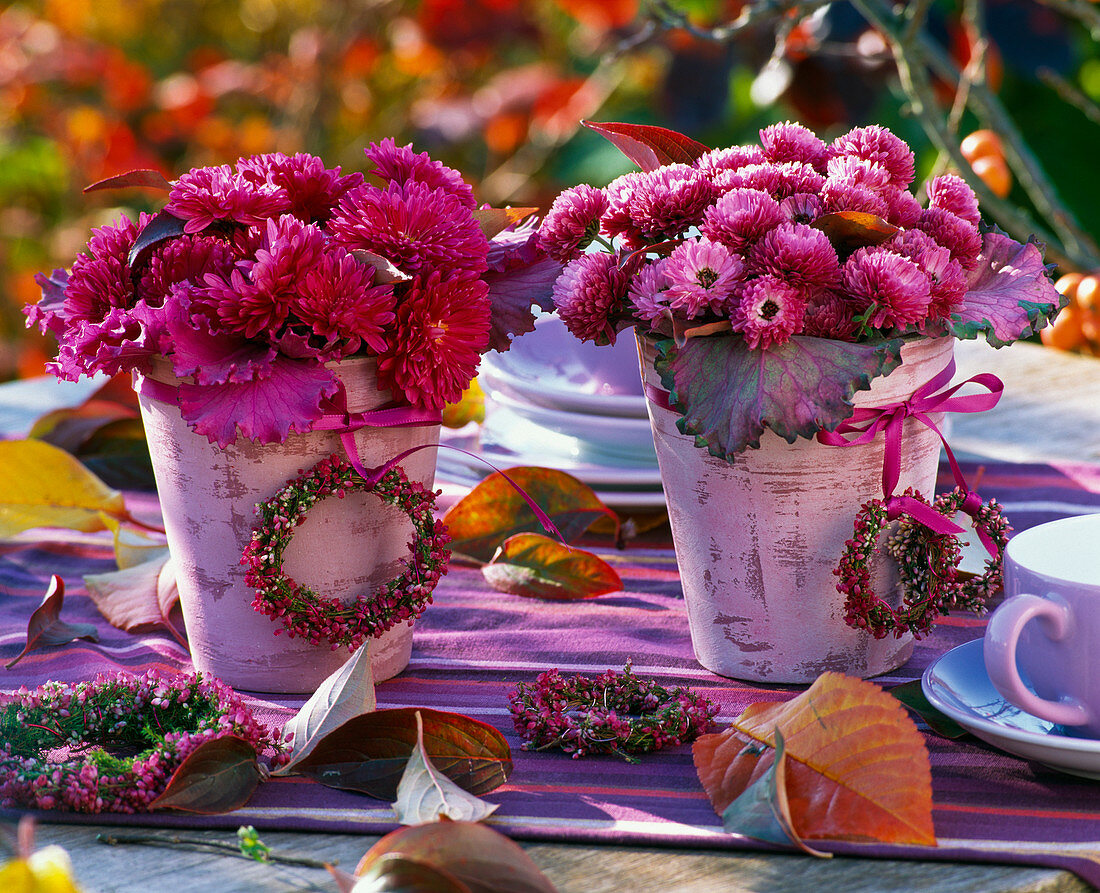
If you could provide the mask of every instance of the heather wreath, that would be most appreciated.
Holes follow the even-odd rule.
[[[178,401],[185,420],[199,433],[224,446],[241,436],[263,442],[281,441],[292,431],[308,431],[339,386],[330,364],[354,356],[376,357],[379,385],[398,403],[434,411],[457,399],[474,376],[485,349],[506,349],[511,337],[533,329],[532,304],[549,308],[551,285],[562,267],[540,249],[537,227],[478,207],[473,191],[457,171],[388,138],[367,148],[368,176],[328,168],[314,155],[273,153],[189,171],[170,184],[164,210],[97,229],[70,269],[39,276],[43,300],[26,308],[28,321],[57,336],[60,351],[50,370],[69,381],[93,373],[150,372],[161,357],[179,380]]]
[[[626,125],[594,125],[643,167],[600,188],[582,184],[563,191],[552,204],[539,229],[546,252],[566,265],[553,287],[555,309],[579,339],[612,344],[621,330],[634,325],[655,346],[655,365],[683,431],[716,456],[728,459],[759,442],[765,427],[790,441],[835,428],[851,413],[853,394],[897,367],[903,342],[922,336],[984,337],[996,348],[1036,332],[1061,305],[1036,243],[1021,243],[982,225],[976,198],[962,178],[947,172],[924,184],[925,206],[916,199],[914,154],[902,139],[881,126],[858,127],[827,143],[805,127],[788,121],[760,130],[760,144],[711,149],[670,131]]]

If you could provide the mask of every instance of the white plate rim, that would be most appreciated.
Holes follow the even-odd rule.
[[[484,376],[485,382],[491,387],[495,386],[503,390],[510,390],[542,406],[550,408],[559,408],[586,414],[604,414],[631,417],[645,417],[647,413],[645,395],[618,395],[594,394],[578,391],[572,386],[556,384],[551,379],[542,379],[535,381],[519,378],[485,356],[482,360],[479,371],[479,377]]]

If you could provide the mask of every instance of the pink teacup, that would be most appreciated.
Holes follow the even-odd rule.
[[[1046,523],[1021,532],[1009,541],[1004,560],[1004,588],[1006,599],[991,615],[984,641],[984,659],[989,678],[999,693],[1010,703],[1028,713],[1064,727],[1066,735],[1100,738],[1100,514],[1074,517]]]

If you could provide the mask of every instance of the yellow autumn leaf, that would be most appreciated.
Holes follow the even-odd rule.
[[[462,427],[472,421],[480,423],[485,420],[485,395],[475,377],[470,383],[458,401],[445,406],[442,415],[442,423],[445,427],[457,429]]]
[[[62,847],[51,845],[35,851],[28,858],[15,858],[0,868],[0,889],[8,893],[81,893],[72,877],[69,855]]]
[[[0,478],[4,483],[0,491],[0,538],[10,537],[24,530],[39,527],[58,527],[86,531],[105,530],[105,516],[127,517],[122,493],[108,486],[67,452],[43,442],[32,440],[0,441]]]

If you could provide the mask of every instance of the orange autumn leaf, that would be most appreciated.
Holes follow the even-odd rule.
[[[475,487],[470,493],[447,511],[442,519],[452,537],[450,547],[454,553],[482,563],[489,562],[499,546],[514,534],[526,532],[546,532],[520,490],[545,512],[557,527],[566,543],[576,539],[598,518],[603,517],[618,521],[614,512],[601,502],[592,490],[577,478],[556,469],[523,466],[492,474]]]
[[[555,600],[573,600],[589,598],[622,590],[622,581],[615,569],[592,553],[566,545],[554,539],[535,533],[521,533],[508,538],[498,549],[490,563],[482,567],[482,574],[493,588],[511,594]]]
[[[699,779],[719,815],[751,784],[766,773],[774,760],[774,730],[778,726],[784,738],[788,763],[786,791],[795,832],[802,838],[860,840],[934,846],[930,764],[923,738],[899,702],[872,683],[835,673],[825,673],[806,691],[787,703],[753,703],[724,732],[701,736],[692,748]]]

